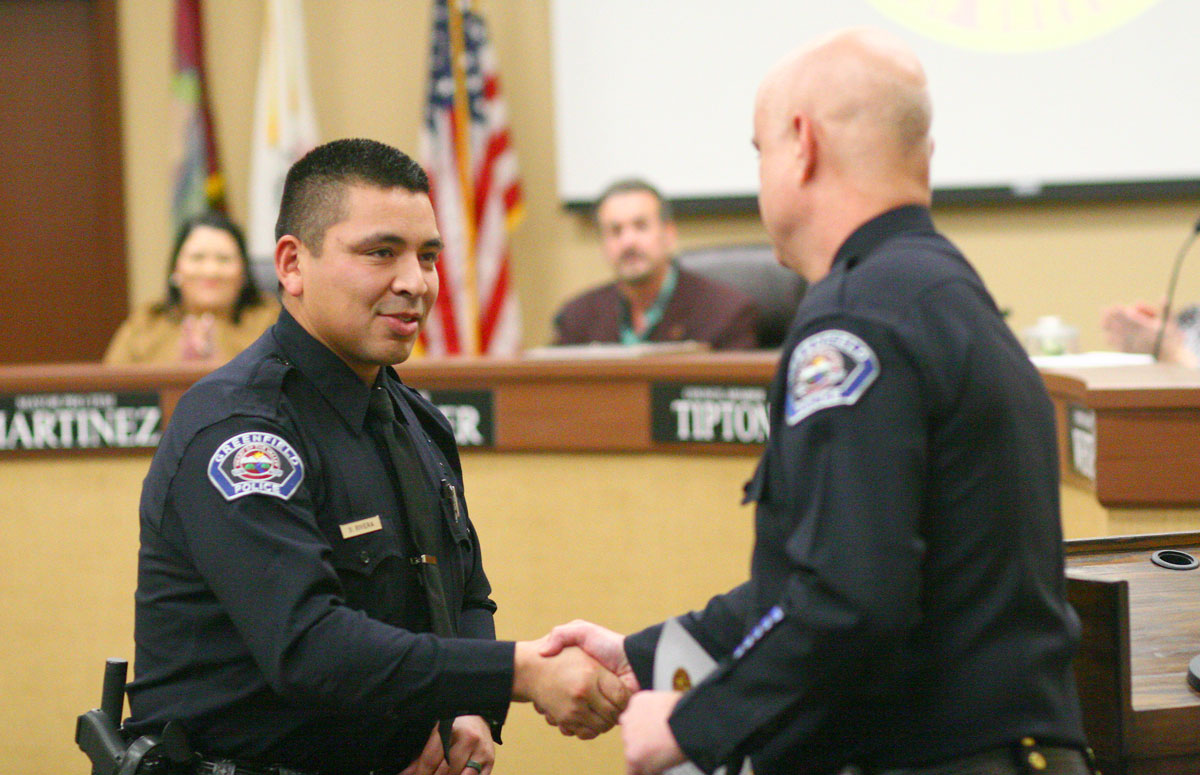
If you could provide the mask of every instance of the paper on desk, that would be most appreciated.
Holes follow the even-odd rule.
[[[665,691],[686,691],[700,682],[714,670],[716,662],[682,625],[677,619],[670,619],[664,623],[656,648],[654,663],[653,689]],[[669,775],[703,775],[702,771],[690,761],[665,771]],[[743,762],[739,775],[753,775],[749,758]],[[726,775],[727,767],[719,767],[713,775]]]
[[[1056,368],[1103,367],[1137,365],[1154,363],[1153,357],[1148,354],[1100,351],[1068,354],[1060,355],[1047,355],[1031,356],[1031,360],[1038,368]]]
[[[677,342],[647,342],[629,345],[614,343],[592,343],[580,345],[560,345],[541,347],[526,350],[521,354],[527,359],[550,360],[631,359],[657,355],[676,355],[708,352],[711,348],[708,343],[695,341],[679,341]]]

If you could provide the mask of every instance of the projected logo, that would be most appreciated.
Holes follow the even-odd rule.
[[[1102,35],[1129,22],[1162,0],[1089,0],[1085,2],[1065,2],[1061,0],[868,0],[869,4],[888,17],[919,34],[961,48],[993,52],[1028,52],[1064,48]]]

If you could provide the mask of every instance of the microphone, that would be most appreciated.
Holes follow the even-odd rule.
[[[1197,220],[1181,246],[1175,259],[1162,312],[1159,328],[1156,336],[1152,354],[1154,361],[1158,362],[1167,324],[1170,319],[1171,308],[1180,271],[1183,261],[1192,245],[1200,234],[1200,219]]]

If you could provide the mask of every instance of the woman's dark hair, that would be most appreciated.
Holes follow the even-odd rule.
[[[249,262],[244,235],[240,227],[222,213],[215,211],[207,211],[184,221],[177,232],[168,262],[167,291],[165,301],[158,307],[162,311],[180,308],[182,300],[179,288],[171,282],[171,277],[175,272],[181,248],[194,229],[199,226],[206,226],[227,232],[234,240],[238,248],[243,271],[243,284],[235,301],[232,313],[232,319],[235,324],[240,322],[241,313],[245,308],[261,304],[262,300],[255,283]]]

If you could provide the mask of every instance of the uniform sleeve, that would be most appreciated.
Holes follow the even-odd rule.
[[[832,329],[846,333],[871,349],[879,371],[854,402],[815,408],[816,403],[781,406],[759,503],[757,553],[766,544],[777,546],[776,604],[710,677],[681,700],[669,722],[686,755],[706,772],[751,750],[770,755],[773,745],[809,752],[808,764],[836,763],[838,751],[824,751],[814,732],[844,712],[851,712],[889,680],[888,658],[919,618],[919,572],[924,550],[919,526],[927,451],[921,387],[918,371],[889,330],[860,320],[825,320],[801,339]]]
[[[257,492],[228,499],[217,485],[213,454],[230,438],[250,430],[272,434],[294,450],[302,449],[284,430],[260,419],[233,418],[206,429],[190,442],[168,492],[168,516],[176,520],[195,568],[208,584],[272,689],[283,697],[340,711],[390,714],[402,720],[481,713],[502,718],[511,695],[513,644],[483,640],[443,639],[390,626],[346,605],[331,559],[331,549],[316,520],[311,475],[284,496]],[[297,453],[302,468],[313,463]]]
[[[684,615],[681,620],[685,628],[714,659],[719,660],[728,657],[740,639],[740,632],[744,629],[750,586],[748,582],[725,594],[714,597],[702,611],[694,611]],[[641,687],[649,689],[653,681],[654,655],[663,625],[659,624],[628,636],[625,641],[625,651]]]

